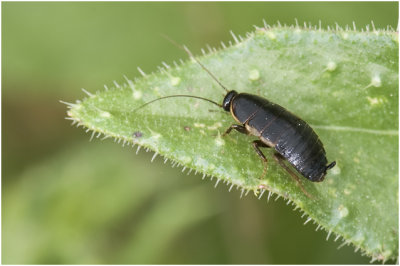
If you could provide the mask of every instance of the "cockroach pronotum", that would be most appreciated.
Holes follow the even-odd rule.
[[[265,177],[267,166],[267,160],[260,148],[262,147],[275,149],[273,157],[296,181],[305,194],[309,196],[302,186],[298,177],[284,162],[286,160],[304,177],[313,182],[319,182],[324,180],[328,170],[335,166],[335,160],[328,165],[325,151],[323,145],[318,136],[314,131],[306,122],[283,107],[264,98],[256,95],[245,93],[239,93],[234,90],[229,90],[198,60],[193,56],[189,49],[180,46],[168,38],[167,38],[181,49],[185,50],[189,57],[195,60],[226,92],[226,94],[221,105],[207,98],[191,95],[172,95],[159,98],[146,103],[135,109],[135,111],[149,104],[159,100],[175,97],[186,97],[199,99],[207,101],[220,107],[231,114],[232,116],[239,124],[232,124],[225,132],[222,136],[229,134],[233,129],[241,133],[258,137],[259,139],[252,142],[253,147],[264,164],[264,169],[261,178]]]

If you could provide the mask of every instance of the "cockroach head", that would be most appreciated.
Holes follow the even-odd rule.
[[[224,110],[229,112],[230,110],[230,106],[233,99],[238,93],[236,91],[232,90],[233,91],[229,91],[226,95],[223,100],[222,106]]]

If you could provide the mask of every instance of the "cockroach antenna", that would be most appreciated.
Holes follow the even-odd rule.
[[[194,59],[213,79],[227,92],[229,92],[229,90],[213,75],[199,60],[195,58],[191,52],[186,46],[182,46],[178,44],[166,35],[165,34],[161,34],[162,38],[163,37],[174,45],[180,49],[184,51],[188,54],[190,58]]]
[[[184,97],[200,99],[206,101],[207,101],[218,106],[218,107],[222,107],[223,106],[209,99],[197,96],[191,95],[170,95],[168,96],[161,97],[151,101],[147,102],[140,106],[134,109],[132,112],[135,112],[144,107],[148,105],[157,101],[162,100],[168,98],[180,97]]]

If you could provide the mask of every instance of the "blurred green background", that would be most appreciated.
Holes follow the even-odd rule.
[[[250,194],[241,200],[239,191],[228,192],[228,187],[221,184],[214,190],[215,181],[202,180],[200,175],[187,175],[158,157],[150,164],[152,154],[141,151],[137,156],[134,150],[114,143],[110,140],[89,142],[89,136],[80,128],[71,127],[69,121],[64,120],[66,107],[58,102],[60,99],[71,102],[84,97],[81,87],[93,92],[103,89],[104,83],[111,87],[114,80],[120,83],[124,82],[123,74],[132,79],[141,76],[136,69],[139,65],[146,73],[154,72],[162,61],[169,63],[186,55],[159,36],[162,32],[180,43],[184,43],[196,53],[205,45],[218,46],[221,40],[227,43],[231,38],[229,30],[241,35],[253,30],[253,25],[262,26],[262,18],[268,23],[294,24],[296,17],[301,25],[305,21],[317,26],[320,19],[324,27],[338,23],[342,26],[354,22],[361,28],[373,20],[376,28],[397,27],[398,15],[398,3],[394,2],[288,2],[218,3],[208,2],[186,3],[156,2],[146,3],[138,2],[100,3],[2,2],[2,263],[19,264],[153,263],[198,264],[209,263],[316,264],[368,263],[370,259],[354,252],[354,247],[345,246],[338,250],[339,242],[334,242],[332,236],[326,241],[327,232],[321,231],[315,232],[316,224],[303,225],[305,220],[281,199],[267,203],[265,196],[260,200]]]

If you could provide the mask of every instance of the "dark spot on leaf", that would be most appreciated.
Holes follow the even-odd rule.
[[[139,131],[134,132],[132,135],[134,138],[141,138],[143,135],[143,133]]]
[[[186,131],[190,131],[192,129],[188,126],[184,126],[184,130]]]

